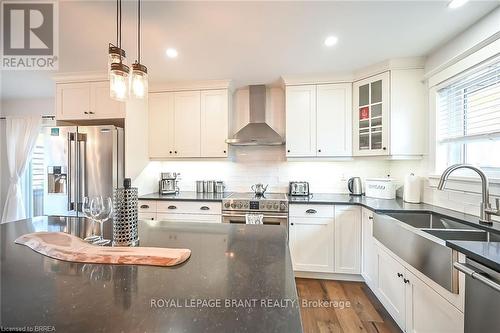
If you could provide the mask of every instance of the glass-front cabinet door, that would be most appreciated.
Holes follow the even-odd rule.
[[[385,72],[354,83],[353,86],[353,102],[354,107],[353,114],[353,151],[355,156],[380,155],[389,155],[389,149],[388,145],[389,137],[389,82],[390,79],[389,72]]]

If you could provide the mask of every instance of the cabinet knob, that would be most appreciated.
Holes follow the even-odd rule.
[[[168,152],[171,154],[174,152],[170,151]]]
[[[294,224],[295,223],[291,223],[289,224],[293,226]]]
[[[405,284],[411,282],[409,280],[405,278],[404,280],[403,278],[403,280]]]
[[[94,112],[90,111],[89,114],[96,114]]]
[[[86,110],[84,113],[85,114],[89,114]]]
[[[385,150],[388,148],[384,147],[381,149]]]
[[[403,274],[398,272],[397,275],[399,277],[403,277]]]
[[[321,149],[318,149],[318,152],[321,152]]]
[[[287,150],[288,153],[290,153],[290,150]]]
[[[368,218],[369,220],[373,220],[373,216],[369,216]]]
[[[224,150],[223,153],[226,153],[226,150]]]
[[[174,151],[175,154],[177,154],[177,151]]]

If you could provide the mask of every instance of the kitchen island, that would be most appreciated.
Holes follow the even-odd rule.
[[[60,261],[43,256],[27,247],[13,243],[15,239],[24,234],[39,231],[62,231],[82,237],[88,234],[88,222],[82,218],[40,217],[0,225],[1,246],[1,328],[47,326],[61,332],[302,332],[298,300],[285,229],[277,226],[188,223],[166,223],[155,221],[140,221],[139,234],[141,246],[188,248],[193,251],[188,261],[178,266],[164,267],[120,265],[84,264]],[[110,237],[112,223],[106,223],[105,236]]]

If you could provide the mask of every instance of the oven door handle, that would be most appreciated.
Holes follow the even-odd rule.
[[[471,266],[462,263],[456,262],[454,262],[453,266],[458,270],[463,273],[487,285],[497,291],[500,292],[500,284],[497,283],[489,279],[484,275],[477,271],[471,268]]]
[[[274,215],[269,215],[263,214],[264,216],[264,218],[274,218],[285,219],[288,217],[285,215],[280,216]],[[222,214],[223,217],[246,217],[246,214]],[[258,213],[248,213],[251,214],[258,215]]]

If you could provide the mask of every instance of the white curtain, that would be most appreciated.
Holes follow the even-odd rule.
[[[10,176],[10,181],[1,221],[3,223],[26,218],[24,200],[20,184],[21,177],[25,171],[27,165],[31,158],[31,155],[36,142],[37,137],[40,131],[42,120],[40,116],[32,117],[7,117],[5,126],[7,162]],[[5,161],[2,161],[2,167],[5,167]]]

